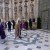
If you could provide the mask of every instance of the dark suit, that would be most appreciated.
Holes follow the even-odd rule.
[[[12,20],[13,25],[13,29],[15,29],[15,22],[16,21]]]
[[[12,22],[8,21],[8,31],[11,31],[11,23]]]

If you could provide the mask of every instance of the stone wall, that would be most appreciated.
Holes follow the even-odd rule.
[[[35,18],[37,22],[38,12],[38,0],[0,0],[0,19],[4,19],[4,21],[13,20],[11,19],[17,20],[17,18],[23,18],[27,19],[31,18]]]
[[[50,0],[39,0],[39,16],[41,17],[42,21],[42,29],[50,29],[50,21],[49,23],[50,19]]]

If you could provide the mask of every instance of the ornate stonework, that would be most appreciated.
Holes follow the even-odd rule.
[[[18,17],[27,19],[32,18],[34,18],[36,16],[34,15],[35,13],[34,14],[35,10],[34,12],[36,5],[35,7],[36,0],[0,0],[0,19],[4,19],[5,21],[12,20],[12,19],[17,20]],[[37,10],[38,12],[38,7]]]

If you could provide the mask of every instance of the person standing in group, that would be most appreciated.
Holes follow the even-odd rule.
[[[5,20],[5,30],[7,27],[7,22]]]
[[[12,20],[13,25],[13,29],[15,29],[15,22],[16,21]]]
[[[1,39],[1,43],[4,43],[5,41],[6,35],[4,29],[5,31],[4,26],[4,22],[3,21],[1,22],[0,20],[0,33]]]
[[[16,22],[15,29],[15,39],[17,37],[21,38],[21,21],[19,19],[17,24]]]
[[[18,21],[19,25],[19,38],[23,38],[21,36],[22,24],[21,20]]]
[[[32,21],[30,17],[29,22],[29,28],[32,29]]]
[[[28,23],[29,22],[25,21],[25,29],[28,30]]]
[[[22,23],[22,30],[25,30],[25,20],[23,18]]]
[[[11,23],[12,22],[8,21],[8,31],[11,31]]]

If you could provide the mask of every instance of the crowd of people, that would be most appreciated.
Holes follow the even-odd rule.
[[[11,31],[11,25],[14,30],[15,28],[15,21],[13,20],[11,21],[9,21],[5,22],[5,28],[8,28],[8,31]]]
[[[0,40],[1,38],[3,42],[3,39],[5,43],[6,33],[5,35],[5,30],[7,27],[8,24],[8,31],[11,31],[11,26],[12,26],[14,30],[15,28],[15,40],[18,36],[18,38],[22,38],[21,35],[21,30],[22,30],[26,29],[24,30],[32,29],[32,21],[33,20],[29,19],[29,23],[27,20],[23,20],[19,19],[20,20],[14,21],[14,20],[6,22],[4,22],[0,20]]]
[[[6,22],[4,22],[4,21],[0,19],[0,42],[2,43],[6,42],[6,38],[5,29],[8,28],[8,31],[11,31],[11,26],[12,26],[14,30],[15,28],[15,21],[14,20]],[[7,26],[8,26],[8,27],[7,28]]]

